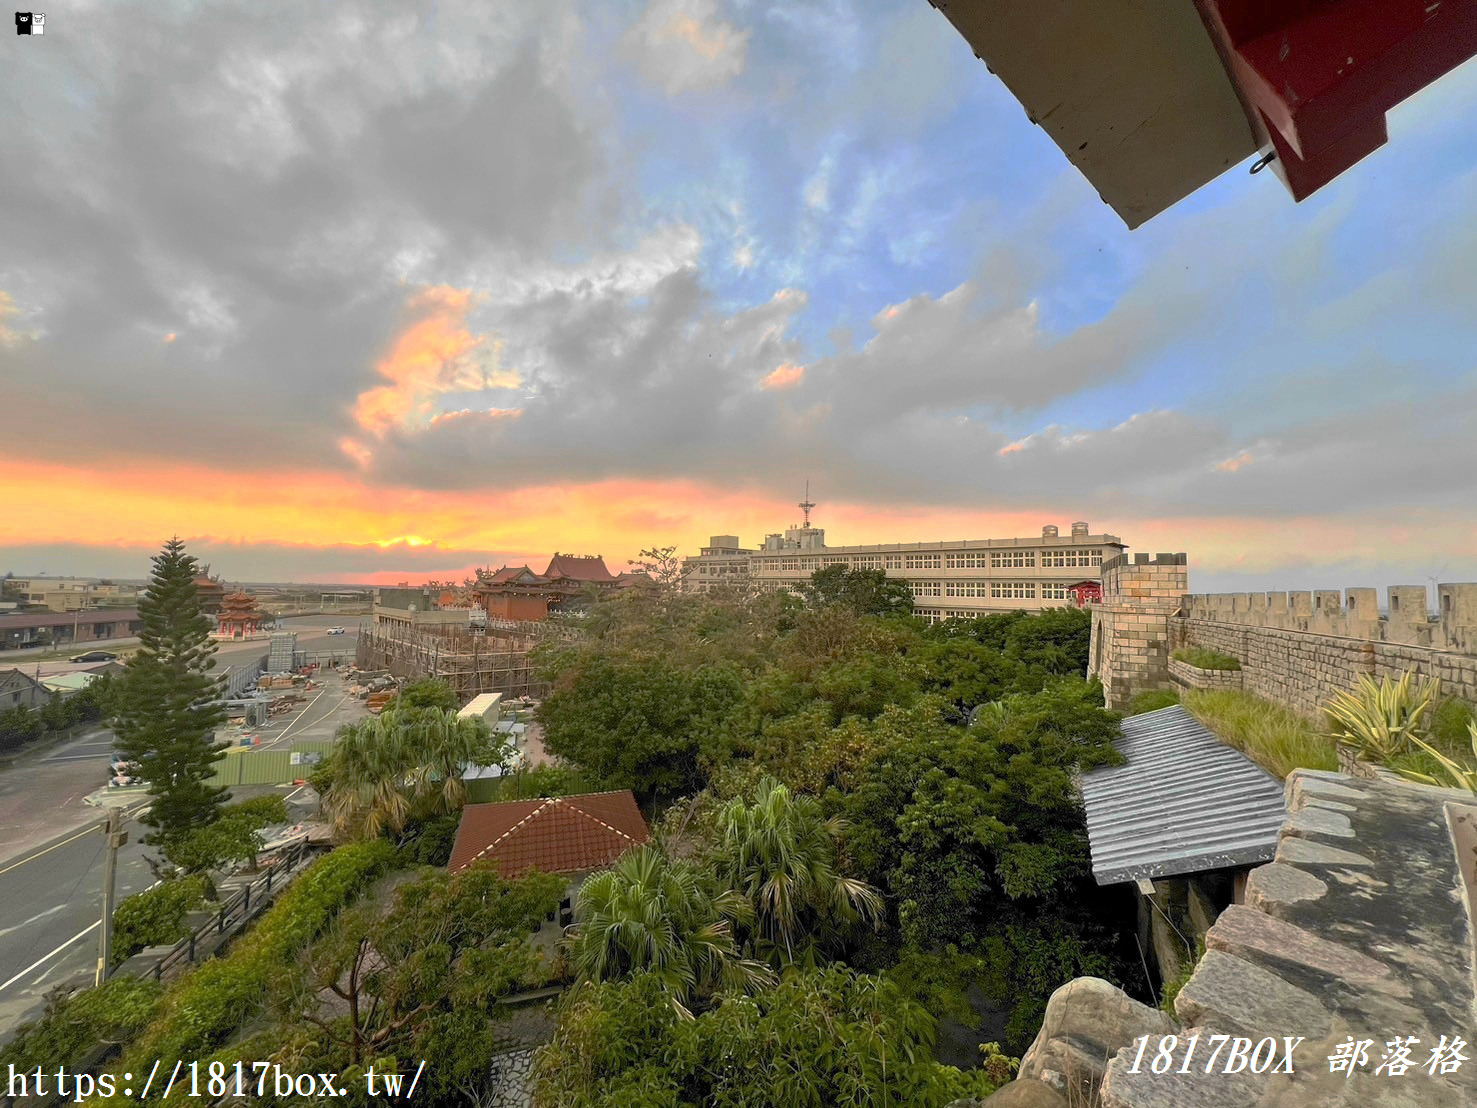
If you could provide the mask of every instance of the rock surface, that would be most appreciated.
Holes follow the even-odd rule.
[[[1176,1024],[1167,1014],[1136,1001],[1114,985],[1100,978],[1078,978],[1057,989],[1049,999],[1043,1024],[1034,1042],[1023,1058],[1016,1083],[1041,1082],[1072,1098],[1094,1097],[1112,1055],[1144,1034],[1156,1038],[1176,1032]]]
[[[1383,778],[1363,780],[1299,769],[1288,780],[1289,825],[1284,827],[1276,861],[1253,872],[1247,883],[1247,903],[1226,909],[1207,935],[1207,952],[1175,1002],[1183,1028],[1096,978],[1075,980],[1053,994],[1042,1030],[1022,1064],[1020,1086],[1054,1087],[1068,1103],[1099,1103],[1102,1108],[1466,1108],[1477,1105],[1477,980],[1474,976],[1474,930],[1453,839],[1456,819],[1473,810],[1470,797]],[[1293,1038],[1292,1072],[1282,1072],[1283,1056],[1263,1073],[1202,1067],[1212,1035],[1240,1037],[1250,1046],[1265,1039]],[[1151,1071],[1152,1051],[1140,1057],[1131,1044],[1143,1034],[1178,1036],[1174,1063],[1157,1075]],[[1427,1068],[1433,1048],[1455,1036],[1465,1039],[1467,1060],[1455,1069]],[[1377,1072],[1397,1037],[1411,1039],[1412,1067],[1403,1073]],[[1365,1061],[1350,1073],[1334,1072],[1330,1063],[1357,1043],[1365,1047]],[[1186,1044],[1198,1035],[1194,1065],[1185,1062]],[[1039,1103],[988,1099],[989,1108]],[[1098,1102],[1086,1100],[1099,1074]],[[1088,1080],[1068,1083],[1074,1071]]]

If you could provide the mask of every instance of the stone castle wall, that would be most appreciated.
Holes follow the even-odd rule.
[[[1102,569],[1103,601],[1093,606],[1090,651],[1091,670],[1103,683],[1106,705],[1113,710],[1123,710],[1138,691],[1169,688],[1169,620],[1181,609],[1187,584],[1185,554],[1160,553],[1151,561],[1148,554],[1119,555],[1104,562]]]
[[[1169,678],[1173,686],[1195,689],[1243,689],[1242,673],[1238,670],[1222,670],[1202,669],[1177,660],[1171,655],[1168,664]],[[1171,651],[1179,649],[1185,644],[1174,642],[1173,627],[1177,620],[1171,619],[1171,632],[1170,637]]]
[[[1377,680],[1410,671],[1440,680],[1443,692],[1477,704],[1477,583],[1438,584],[1438,612],[1429,614],[1425,586],[1389,586],[1387,612],[1381,613],[1376,588],[1229,594],[1182,594],[1187,575],[1184,554],[1137,555],[1113,558],[1103,566],[1103,598],[1092,616],[1091,670],[1103,682],[1108,708],[1121,711],[1138,691],[1179,687],[1238,687],[1317,719],[1329,697],[1353,687],[1361,673]],[[1217,683],[1171,659],[1172,651],[1194,646],[1217,650],[1239,659],[1243,670]]]
[[[1336,693],[1349,690],[1363,673],[1375,678],[1396,677],[1408,669],[1440,681],[1443,692],[1477,704],[1477,656],[1372,638],[1364,639],[1179,616],[1168,619],[1167,635],[1171,651],[1192,645],[1218,650],[1236,657],[1242,663],[1241,685],[1246,691],[1312,717],[1318,717],[1324,704]]]

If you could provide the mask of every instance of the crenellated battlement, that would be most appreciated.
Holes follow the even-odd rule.
[[[1187,619],[1410,645],[1477,655],[1477,583],[1437,584],[1437,611],[1430,612],[1425,585],[1393,585],[1386,587],[1387,603],[1382,612],[1378,588],[1356,587],[1338,590],[1204,594],[1187,594],[1182,605]]]

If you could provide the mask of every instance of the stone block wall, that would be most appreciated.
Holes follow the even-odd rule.
[[[1404,644],[1477,655],[1477,583],[1452,583],[1437,585],[1437,613],[1433,616],[1428,609],[1425,585],[1390,585],[1387,590],[1389,602],[1387,614],[1380,613],[1377,589],[1365,587],[1331,590],[1255,593],[1193,594],[1185,598],[1185,614],[1188,618],[1253,627],[1266,627],[1346,638]]]
[[[1175,596],[1185,581],[1184,555],[1157,555],[1153,562],[1141,554],[1114,558],[1103,566],[1103,601],[1093,611],[1091,670],[1103,683],[1108,707],[1122,711],[1134,694],[1148,689],[1238,687],[1316,719],[1333,694],[1352,688],[1360,674],[1395,678],[1408,669],[1440,681],[1443,692],[1477,704],[1477,584],[1438,584],[1438,615],[1429,614],[1425,586],[1389,586],[1387,613],[1380,613],[1376,588]],[[1213,677],[1169,658],[1173,650],[1203,646],[1238,658],[1242,671]]]
[[[1397,677],[1407,669],[1440,681],[1443,692],[1477,704],[1477,656],[1395,642],[1346,637],[1266,626],[1245,625],[1185,615],[1168,618],[1166,634],[1172,650],[1196,645],[1234,655],[1242,663],[1241,685],[1247,692],[1281,704],[1310,717],[1319,718],[1323,706],[1335,693],[1350,689],[1362,673],[1374,678]]]
[[[1137,692],[1169,687],[1169,654],[1168,627],[1171,617],[1180,611],[1187,585],[1186,554],[1159,553],[1151,561],[1149,554],[1121,555],[1105,561],[1102,567],[1103,600],[1093,607],[1090,653],[1090,669],[1102,682],[1108,708],[1121,711]]]
[[[1240,670],[1223,670],[1203,669],[1175,659],[1171,656],[1168,665],[1169,677],[1172,684],[1181,688],[1204,689],[1239,689],[1243,687],[1242,674]],[[1172,651],[1181,648],[1181,644],[1171,646]],[[1171,624],[1177,622],[1172,619]]]

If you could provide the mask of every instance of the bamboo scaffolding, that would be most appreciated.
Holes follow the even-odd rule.
[[[548,685],[538,680],[528,654],[541,636],[524,630],[510,631],[489,629],[488,636],[420,631],[390,626],[361,628],[358,639],[356,662],[360,669],[385,670],[397,678],[418,679],[432,676],[446,680],[460,703],[484,692],[500,692],[509,697],[526,696],[541,698],[548,693]]]

